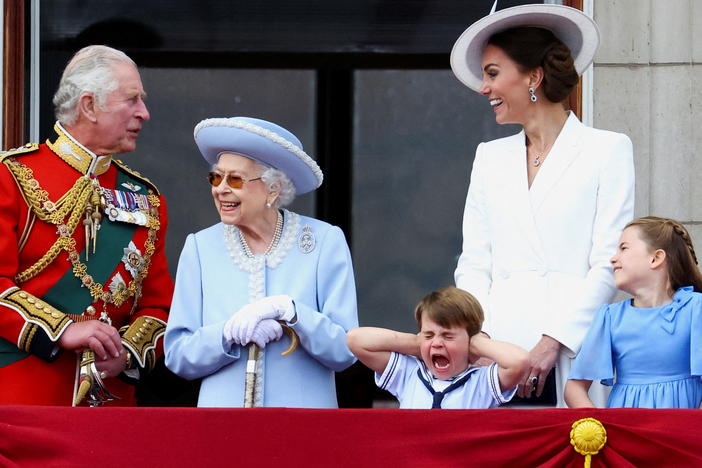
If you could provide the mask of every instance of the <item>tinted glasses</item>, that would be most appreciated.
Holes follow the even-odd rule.
[[[219,173],[213,172],[209,172],[207,177],[209,182],[211,186],[215,187],[219,186],[222,181],[226,178],[228,186],[235,189],[240,189],[243,187],[244,183],[261,179],[261,177],[249,179],[243,179],[242,177],[234,175],[224,175]]]

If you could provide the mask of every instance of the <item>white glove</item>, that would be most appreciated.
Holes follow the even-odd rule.
[[[254,329],[252,334],[251,341],[256,344],[261,348],[265,348],[266,344],[270,342],[279,340],[283,334],[283,330],[281,325],[278,321],[271,319],[265,319],[260,321]]]
[[[225,325],[224,330],[225,337],[228,341],[240,344],[245,344],[251,342],[253,333],[258,323],[265,319],[282,320],[289,322],[295,318],[295,308],[291,298],[286,295],[278,295],[264,298],[243,307],[230,318]]]
[[[282,326],[276,320],[270,319],[263,319],[255,327],[250,341],[255,343],[263,349],[268,342],[277,340],[281,338],[283,333]],[[244,346],[250,342],[240,342],[232,333],[235,328],[237,321],[241,318],[239,314],[234,314],[225,324],[223,330],[224,339],[231,345],[239,345]]]

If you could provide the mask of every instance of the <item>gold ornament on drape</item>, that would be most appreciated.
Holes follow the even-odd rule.
[[[584,467],[590,468],[591,464],[591,456],[596,454],[603,448],[606,443],[607,439],[606,431],[603,425],[597,420],[593,418],[585,418],[577,421],[572,424],[572,429],[570,432],[570,442],[576,452],[585,456]]]

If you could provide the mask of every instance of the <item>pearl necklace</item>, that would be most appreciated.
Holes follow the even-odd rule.
[[[280,240],[282,234],[283,220],[280,211],[277,211],[277,217],[276,224],[273,236],[266,250],[262,255],[268,255],[277,245]],[[241,243],[243,249],[246,256],[250,258],[255,257],[249,246],[245,238],[244,234],[240,231],[239,236]]]

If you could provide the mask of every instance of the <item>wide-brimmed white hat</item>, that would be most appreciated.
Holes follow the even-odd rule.
[[[489,38],[500,31],[519,26],[531,26],[549,29],[570,49],[577,73],[581,75],[591,63],[599,44],[600,37],[599,30],[595,22],[580,10],[562,5],[546,4],[534,4],[507,8],[488,15],[475,22],[464,31],[453,46],[450,58],[451,68],[458,79],[471,89],[478,91],[482,83],[482,54]]]
[[[230,118],[209,118],[198,123],[194,130],[195,141],[205,160],[212,165],[216,164],[220,156],[225,153],[234,153],[244,156],[281,171],[289,177],[295,187],[297,195],[317,189],[323,181],[323,174],[316,162],[303,151],[302,144],[296,136],[281,126],[264,120],[248,117],[232,117]]]

